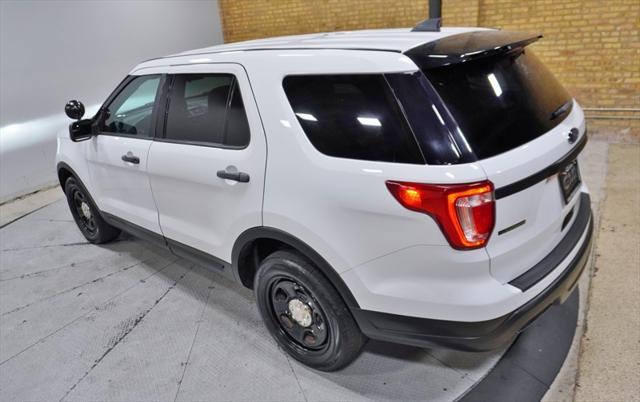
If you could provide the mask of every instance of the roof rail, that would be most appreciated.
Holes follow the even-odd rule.
[[[441,18],[430,18],[421,22],[412,29],[411,32],[439,32],[441,27]]]

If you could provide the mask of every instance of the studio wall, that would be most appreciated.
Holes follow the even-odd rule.
[[[88,108],[87,115],[96,111],[98,106],[135,65],[144,60],[195,48],[214,45],[223,42],[217,0],[153,1],[28,1],[11,1],[1,0],[0,5],[0,203],[56,182],[54,161],[57,131],[67,126],[69,122],[63,112],[64,105],[68,99],[80,99]]]

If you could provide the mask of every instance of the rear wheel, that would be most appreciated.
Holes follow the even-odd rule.
[[[102,218],[97,208],[93,203],[86,192],[79,186],[75,178],[69,177],[65,183],[65,192],[69,207],[73,217],[78,227],[82,233],[89,242],[97,244],[111,241],[119,235],[120,231],[107,223]]]
[[[367,338],[362,334],[344,302],[332,285],[313,265],[297,253],[283,250],[273,253],[262,262],[256,276],[254,288],[260,313],[267,327],[279,345],[293,357],[304,364],[323,371],[335,371],[345,366],[357,358]]]

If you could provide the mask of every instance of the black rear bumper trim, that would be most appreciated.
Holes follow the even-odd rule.
[[[590,198],[588,194],[582,193],[580,198],[578,214],[574,222],[569,231],[561,241],[549,254],[533,267],[516,278],[509,282],[509,284],[525,291],[532,287],[557,267],[576,246],[584,233],[585,229],[589,224],[591,217],[590,202]]]
[[[592,244],[593,223],[590,205],[586,205],[580,212],[588,214],[588,222],[580,234],[586,233],[586,236],[578,251],[566,268],[549,286],[532,299],[514,311],[501,317],[487,321],[473,322],[463,322],[439,320],[405,316],[360,309],[352,309],[352,313],[364,334],[373,339],[421,347],[439,346],[468,351],[482,351],[495,349],[508,343],[554,303],[561,302],[570,294],[587,264]],[[568,248],[564,258],[573,250]]]

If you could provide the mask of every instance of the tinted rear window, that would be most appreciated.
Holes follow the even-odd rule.
[[[199,145],[242,147],[249,143],[250,133],[249,127],[241,96],[240,89],[234,76],[230,74],[179,74],[174,76],[170,94],[169,110],[166,118],[165,139]]]
[[[471,151],[479,159],[487,158],[510,150],[531,141],[558,125],[570,111],[571,97],[549,71],[530,50],[519,49],[515,51],[436,68],[424,68],[423,72],[431,83],[446,105],[457,123]],[[553,116],[556,109],[563,112]],[[413,59],[420,66],[418,57]],[[560,108],[566,104],[567,108]]]
[[[364,75],[289,76],[284,79],[283,86],[296,117],[310,141],[320,152],[330,156],[364,160],[420,164],[425,162],[411,130],[403,116],[397,101],[384,76],[380,74]]]
[[[166,131],[165,135],[167,139],[188,142],[222,144],[223,140],[227,103],[233,80],[233,76],[226,74],[181,74],[175,76],[171,89],[169,109],[166,119]]]

